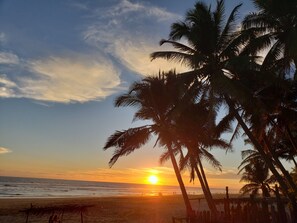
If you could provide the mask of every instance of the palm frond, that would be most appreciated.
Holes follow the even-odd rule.
[[[218,2],[217,0],[216,10],[213,12],[214,24],[216,28],[217,32],[217,36],[221,33],[222,25],[223,20],[225,19],[224,16],[225,16],[224,13],[225,9],[224,0],[219,0]]]
[[[188,36],[190,32],[190,27],[184,22],[176,22],[178,23],[173,23],[171,27],[171,31],[169,35],[169,39],[175,41],[175,40],[179,40],[184,36]]]
[[[220,170],[218,171],[222,171],[221,167],[222,169],[222,167],[221,163],[209,152],[207,150],[200,148],[202,150],[203,154],[202,158],[206,160],[207,160],[208,163],[214,167],[214,168]]]
[[[159,158],[159,163],[162,165],[168,161],[169,159],[170,161],[170,155],[168,151],[167,151],[163,153],[162,153],[160,157]]]
[[[259,189],[260,189],[258,184],[249,183],[251,184],[247,184],[243,186],[240,190],[240,193],[246,194],[250,193],[255,194],[257,194]]]
[[[264,60],[261,67],[262,70],[266,70],[274,66],[277,59],[279,59],[282,53],[284,48],[284,44],[280,41],[278,41],[280,40],[276,41],[268,52],[264,59]]]
[[[146,144],[149,139],[151,134],[151,130],[150,126],[141,126],[143,127],[131,128],[130,129],[123,131],[117,131],[108,138],[106,143],[103,149],[105,150],[109,148],[114,147],[116,148],[112,157],[110,161],[109,162],[110,167],[114,165],[118,159],[118,158],[122,156],[126,156],[133,152],[135,149],[139,149],[142,145]]]
[[[229,113],[223,117],[216,126],[215,129],[215,136],[219,138],[222,133],[231,132],[232,128],[231,124],[234,119],[234,118],[233,114]]]
[[[188,46],[184,44],[174,41],[162,39],[160,42],[160,45],[167,44],[167,43],[173,46],[174,48],[179,50],[180,51],[185,52],[189,54],[195,54],[196,52],[195,50]]]
[[[235,6],[230,14],[225,26],[221,34],[219,39],[217,48],[220,50],[224,49],[232,39],[234,39],[235,22],[236,20],[237,14],[239,9],[242,5],[243,4],[238,4],[240,5]]]
[[[193,55],[186,53],[179,52],[175,51],[156,51],[158,52],[153,52],[150,56],[151,60],[154,60],[158,58],[166,59],[167,60],[172,61],[189,66],[191,65],[191,61],[193,60]]]
[[[233,140],[237,139],[239,137],[240,133],[240,129],[241,127],[239,123],[237,123],[233,133],[229,141],[229,144],[232,144]]]

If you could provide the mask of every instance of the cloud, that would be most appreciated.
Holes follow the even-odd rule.
[[[217,170],[215,170],[205,169],[206,174],[208,178],[213,179],[238,179],[241,177],[238,174],[238,169],[236,168],[231,168],[227,169],[223,169],[222,172]]]
[[[0,75],[0,97],[7,98],[11,97],[15,97],[15,93],[14,89],[17,87],[16,83],[12,81],[4,74]]]
[[[122,64],[132,71],[142,75],[146,75],[157,74],[161,70],[167,71],[175,68],[179,72],[186,71],[186,68],[175,63],[172,63],[165,60],[157,60],[151,61],[150,56],[152,52],[160,50],[158,46],[158,42],[162,37],[156,34],[161,32],[164,26],[169,27],[170,23],[177,20],[179,16],[157,7],[144,5],[140,3],[131,3],[130,1],[124,0],[114,7],[105,12],[97,11],[98,17],[98,21],[88,26],[83,33],[83,38],[87,43],[100,49],[111,55]],[[142,25],[148,23],[147,21],[154,21],[154,25]],[[170,48],[162,48],[162,50],[167,50]]]
[[[12,53],[6,52],[0,52],[0,64],[17,64],[19,63],[19,59],[18,56]],[[1,35],[0,37],[0,43],[1,41]]]
[[[116,17],[124,17],[132,13],[137,13],[138,16],[143,16],[152,17],[159,21],[165,21],[175,19],[180,16],[173,13],[169,12],[164,9],[157,7],[148,5],[144,5],[143,3],[136,2],[138,3],[133,3],[127,0],[122,0],[117,5],[106,11],[106,15],[107,15],[113,18]]]
[[[81,102],[81,103],[93,100],[101,100],[115,92],[121,82],[119,77],[120,73],[112,64],[110,61],[101,57],[88,57],[80,55],[78,55],[71,57],[51,57],[40,60],[31,61],[29,64],[29,69],[35,74],[34,77],[24,77],[19,80],[20,90],[23,97],[45,101],[65,103],[76,102]]]
[[[150,53],[158,50],[158,43],[162,36],[157,36],[164,30],[164,26],[168,27],[172,22],[177,20],[180,16],[148,3],[136,3],[125,0],[121,0],[116,4],[112,4],[108,7],[98,8],[91,7],[87,4],[81,4],[73,3],[73,7],[75,7],[88,12],[87,20],[92,22],[85,26],[85,29],[82,35],[85,42],[93,47],[95,46],[99,55],[65,54],[52,55],[41,59],[30,59],[20,58],[16,55],[10,52],[0,52],[0,64],[6,65],[2,72],[10,76],[0,75],[0,97],[28,98],[45,102],[51,102],[66,103],[79,102],[81,103],[94,100],[101,100],[121,89],[120,69],[116,67],[116,64],[120,64],[135,73],[143,75],[157,74],[161,70],[169,70],[176,68],[178,72],[186,70],[185,68],[163,60],[156,60],[152,62],[149,57]],[[6,41],[6,35],[0,32],[0,41]],[[111,58],[116,61],[111,61]]]
[[[20,64],[16,64],[17,60],[13,60],[14,57],[5,57],[2,61],[11,62],[15,61],[16,69],[20,68],[24,71],[22,76],[15,76],[13,80],[4,74],[0,74],[0,97],[7,98],[11,97],[18,98],[28,98],[42,101],[51,102],[67,103],[76,102],[85,102],[95,100],[102,100],[116,91],[120,89],[121,80],[120,79],[120,71],[113,65],[111,61],[99,55],[89,56],[78,54],[70,54],[72,55],[54,56],[38,60],[24,61]],[[0,62],[1,60],[1,53],[0,55]]]
[[[126,36],[127,39],[119,39],[114,41],[114,44],[110,45],[110,52],[116,57],[130,70],[142,75],[147,75],[156,74],[160,71],[167,71],[175,69],[179,72],[183,72],[189,69],[185,67],[162,59],[151,61],[150,56],[151,53],[159,50],[158,45],[149,41],[144,38],[133,39],[133,37]],[[162,50],[166,50],[163,47]]]
[[[70,6],[71,6],[77,9],[82,10],[89,10],[89,7],[85,4],[79,2],[75,2],[73,0],[70,4]]]
[[[2,147],[0,147],[0,155],[3,154],[9,153],[12,152],[10,149]]]

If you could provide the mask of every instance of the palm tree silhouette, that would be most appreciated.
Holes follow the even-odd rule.
[[[188,216],[192,216],[193,212],[175,157],[174,150],[175,143],[174,124],[172,117],[174,110],[182,97],[181,93],[185,91],[178,81],[178,77],[174,72],[170,72],[156,77],[147,77],[140,81],[133,84],[128,92],[118,97],[115,102],[115,106],[131,106],[137,109],[134,116],[134,120],[141,120],[148,121],[149,124],[121,131],[117,131],[109,137],[104,147],[104,149],[115,147],[114,153],[109,163],[110,167],[115,164],[119,157],[128,155],[135,150],[140,148],[148,142],[151,137],[156,136],[157,138],[156,144],[167,149],[169,155],[182,193]]]
[[[251,77],[256,78],[256,75],[260,73],[261,68],[256,62],[257,57],[249,53],[248,46],[249,48],[250,33],[246,32],[241,32],[236,29],[235,22],[236,14],[240,6],[239,4],[233,9],[225,24],[223,24],[224,10],[224,0],[219,0],[215,9],[212,13],[211,8],[200,2],[196,3],[195,8],[187,12],[184,22],[179,22],[172,25],[168,40],[161,40],[160,44],[170,44],[177,50],[173,51],[159,51],[151,54],[151,59],[162,58],[178,62],[186,65],[193,70],[183,74],[187,78],[192,78],[191,87],[198,83],[204,85],[209,99],[217,106],[223,101],[228,105],[229,111],[237,121],[256,149],[260,154],[279,183],[290,199],[295,211],[297,211],[296,198],[289,193],[289,187],[275,167],[270,155],[265,152],[263,146],[258,139],[253,133],[248,125],[250,122],[249,116],[251,112],[244,116],[245,112],[243,105],[255,103],[254,92],[249,88],[252,81]],[[296,185],[290,184],[294,191]],[[188,44],[183,44],[185,39]]]
[[[180,153],[180,169],[190,168],[191,181],[195,179],[195,172],[199,180],[200,184],[208,205],[213,215],[213,219],[215,219],[217,212],[215,204],[212,197],[202,162],[203,159],[208,161],[212,166],[221,171],[221,164],[207,149],[214,147],[225,149],[231,147],[224,140],[220,139],[220,133],[217,131],[215,121],[215,111],[211,111],[212,108],[207,100],[206,101],[202,94],[199,100],[194,96],[186,105],[184,100],[182,100],[182,106],[179,107],[178,116],[174,117],[175,124],[176,130],[175,128],[176,144],[175,149],[176,153]],[[166,151],[161,158],[161,163],[165,160],[169,159],[169,155]],[[186,148],[186,155],[183,154],[182,148]]]
[[[260,11],[248,14],[243,21],[243,29],[249,33],[251,40],[246,50],[250,53],[258,53],[260,50],[267,49],[267,46],[270,46],[269,50],[262,64],[262,69],[277,69],[282,68],[283,71],[290,69],[291,65],[295,64],[295,72],[294,79],[297,80],[297,46],[296,42],[297,36],[297,2],[294,0],[285,0],[281,1],[275,0],[254,0],[254,5]]]
[[[248,193],[257,194],[259,190],[262,190],[262,193],[263,197],[270,197],[270,192],[273,191],[270,186],[273,183],[275,183],[275,179],[274,177],[270,175],[268,166],[267,166],[265,162],[257,151],[253,150],[244,150],[243,152],[242,150],[242,155],[243,161],[241,162],[239,173],[242,173],[241,181],[243,182],[247,182],[248,183],[239,190],[244,194]]]

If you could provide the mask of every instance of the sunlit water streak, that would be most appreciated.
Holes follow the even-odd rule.
[[[0,177],[0,198],[13,198],[18,197],[22,198],[41,197],[99,197],[122,196],[144,196],[165,195],[180,194],[180,189],[176,186],[152,185],[137,184],[119,183],[99,182],[53,179],[28,178],[12,177]],[[190,194],[201,194],[201,190],[197,187],[189,187],[186,191]],[[215,189],[213,193],[223,193],[225,189]]]

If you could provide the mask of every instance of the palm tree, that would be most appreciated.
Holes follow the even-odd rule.
[[[250,33],[251,40],[246,50],[250,53],[257,53],[261,50],[267,49],[269,45],[269,50],[262,64],[262,69],[277,69],[281,66],[283,71],[290,70],[291,65],[295,64],[295,72],[294,79],[297,80],[297,41],[296,43],[297,35],[297,2],[294,0],[285,0],[281,1],[275,0],[253,0],[255,7],[260,11],[248,14],[243,21],[243,26],[244,30]]]
[[[279,78],[277,84],[271,83],[261,88],[257,93],[257,97],[263,101],[263,91],[267,100],[267,92],[273,90],[269,97],[271,101],[265,100],[265,104],[274,104],[273,110],[268,110],[270,113],[268,117],[270,122],[273,122],[281,133],[280,139],[288,137],[296,154],[297,154],[297,142],[292,133],[292,129],[296,123],[296,108],[297,60],[297,2],[293,0],[278,1],[274,0],[270,1],[266,0],[254,0],[254,4],[259,11],[246,16],[243,22],[243,32],[250,38],[249,43],[245,49],[246,53],[252,54],[256,54],[261,50],[269,50],[265,57],[261,66],[261,71],[273,71]],[[289,181],[292,188],[296,191],[296,184],[294,185],[287,171],[281,167],[283,173]],[[287,82],[283,88],[280,88],[282,82]],[[291,129],[289,123],[295,123]],[[295,70],[294,78],[292,78],[292,72]]]
[[[247,182],[247,184],[243,186],[240,190],[241,193],[246,194],[248,193],[257,194],[259,190],[262,190],[262,193],[263,197],[270,197],[270,192],[273,190],[269,187],[273,183],[275,183],[275,179],[271,176],[270,175],[268,166],[266,164],[258,152],[254,150],[246,150],[242,151],[242,157],[243,161],[239,167],[240,168],[239,173],[243,173],[242,177],[241,178],[241,182]]]
[[[237,32],[235,24],[236,14],[240,6],[239,4],[233,9],[225,24],[223,24],[224,12],[224,1],[221,0],[217,2],[216,9],[212,12],[210,7],[201,2],[197,2],[194,9],[188,11],[184,22],[177,22],[172,25],[168,40],[161,40],[160,44],[170,44],[177,50],[173,51],[160,51],[151,54],[151,59],[162,58],[179,62],[189,66],[193,70],[184,74],[185,77],[192,78],[192,86],[196,83],[202,83],[208,91],[206,93],[211,101],[216,102],[223,99],[229,108],[229,111],[238,122],[257,150],[261,155],[280,184],[284,191],[288,191],[288,186],[276,169],[270,157],[264,150],[263,146],[259,142],[250,129],[244,117],[240,113],[245,113],[242,109],[242,104],[254,103],[254,92],[249,89],[249,84],[252,82],[249,76],[255,77],[259,74],[260,68],[254,61],[257,57],[247,54],[243,47],[250,38],[246,33]],[[297,212],[297,206],[295,198],[288,194],[294,207]],[[186,40],[188,44],[185,44],[179,40]]]
[[[193,212],[176,160],[173,148],[174,147],[175,137],[173,133],[173,125],[171,117],[173,112],[181,97],[181,92],[185,91],[180,84],[177,84],[178,77],[173,71],[158,77],[148,77],[143,79],[142,81],[136,82],[131,86],[129,91],[116,99],[115,106],[132,106],[138,109],[137,110],[134,116],[134,120],[142,120],[147,121],[150,123],[143,126],[132,128],[122,131],[117,131],[109,137],[104,147],[104,149],[115,147],[114,153],[109,163],[111,167],[115,164],[119,157],[128,155],[148,142],[151,137],[156,136],[157,138],[156,144],[166,148],[169,154],[181,190],[188,215],[191,216]]]
[[[217,210],[212,197],[202,162],[203,158],[206,160],[217,169],[221,171],[221,163],[207,150],[212,147],[216,147],[225,149],[230,147],[228,143],[221,139],[218,131],[215,131],[215,116],[209,103],[202,96],[197,101],[190,104],[183,105],[183,108],[179,108],[179,115],[175,119],[175,124],[176,128],[175,132],[176,140],[176,145],[175,150],[180,153],[180,169],[182,170],[188,167],[190,170],[191,181],[195,180],[195,172],[199,180],[203,192],[214,219],[216,218]],[[169,158],[168,153],[164,153],[161,158],[161,162]],[[186,148],[186,155],[183,154],[182,148]]]

